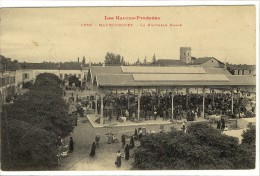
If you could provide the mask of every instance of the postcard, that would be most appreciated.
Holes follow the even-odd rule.
[[[258,101],[257,87],[258,67],[257,37],[259,30],[256,21],[258,11],[256,5],[202,5],[193,5],[164,6],[131,6],[39,7],[8,7],[1,9],[1,63],[0,68],[1,152],[1,170],[6,173],[25,171],[29,172],[36,171],[42,172],[71,171],[82,174],[159,174],[203,174],[210,175],[216,173],[223,175],[236,173],[253,175],[259,170]]]

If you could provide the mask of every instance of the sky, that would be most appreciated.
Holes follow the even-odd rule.
[[[255,6],[182,6],[178,7],[85,7],[63,8],[1,8],[1,55],[23,62],[54,62],[77,61],[78,56],[81,60],[84,55],[87,62],[103,62],[107,52],[111,52],[122,55],[127,62],[135,62],[138,58],[142,61],[146,57],[149,62],[155,53],[156,59],[172,59],[179,60],[180,47],[192,47],[192,57],[214,57],[223,62],[227,62],[235,64],[256,64],[256,11]],[[126,17],[159,17],[161,20],[116,20],[115,16]],[[132,27],[99,27],[100,24],[124,24],[132,25]],[[159,27],[157,26],[149,27],[148,24],[153,24],[157,25],[162,24],[167,26]],[[115,17],[111,20],[106,20],[104,16],[111,17]],[[92,25],[85,28],[82,24]],[[171,23],[176,26],[170,26]]]

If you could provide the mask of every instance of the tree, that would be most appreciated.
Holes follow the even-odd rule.
[[[48,166],[56,163],[56,137],[54,133],[51,133],[46,130],[39,128],[35,127],[29,123],[22,121],[18,120],[10,121],[8,130],[10,138],[11,155],[12,167],[30,166],[39,165],[43,165]]]
[[[144,65],[147,65],[147,60],[145,55],[145,58],[143,62]]]
[[[76,75],[72,75],[68,77],[69,84],[71,87],[73,83],[74,83],[76,87],[80,87],[81,86],[80,83],[82,83],[78,80],[80,79],[75,76]]]
[[[251,124],[247,127],[250,127],[245,131],[244,131],[242,135],[243,139],[242,138],[242,143],[251,145],[255,145],[256,139],[256,129],[255,125],[251,125]]]
[[[251,159],[255,157],[253,151],[247,152],[244,146],[238,145],[238,139],[224,135],[218,130],[211,127],[205,123],[192,123],[187,127],[187,132],[172,130],[171,132],[155,134],[149,134],[143,137],[140,141],[140,146],[135,150],[134,157],[133,169],[153,170],[156,169],[172,169],[170,170],[179,169],[229,169],[254,168],[254,162],[247,164],[242,160],[246,157]],[[240,160],[240,164],[236,162]]]
[[[3,148],[2,152],[3,152],[2,162],[5,167],[6,165],[5,160],[11,161],[14,170],[16,166],[23,167],[28,167],[34,165],[48,166],[54,164],[56,159],[56,140],[59,136],[64,137],[69,135],[73,130],[73,119],[68,116],[68,105],[62,97],[61,80],[55,75],[47,73],[49,74],[41,74],[37,76],[35,83],[28,92],[21,96],[12,104],[7,105],[3,107],[3,112],[0,120],[5,122],[2,130]]]
[[[86,63],[85,56],[83,56],[82,63],[84,66]]]
[[[154,55],[152,59],[152,64],[155,64],[157,62],[155,54]]]
[[[126,63],[123,56],[122,58],[121,56],[121,62],[120,60],[121,65],[126,65]]]
[[[138,65],[142,64],[140,63],[140,59],[138,58],[135,64]]]
[[[107,53],[105,57],[105,64],[110,65],[123,65],[124,63],[124,59],[121,55],[107,52]]]

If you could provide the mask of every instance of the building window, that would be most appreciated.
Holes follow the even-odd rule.
[[[81,74],[78,74],[78,78],[81,79]]]
[[[68,77],[68,74],[65,74],[65,79],[69,78]]]
[[[63,74],[60,74],[60,79],[64,78],[63,77]]]
[[[188,55],[189,57],[189,52]]]

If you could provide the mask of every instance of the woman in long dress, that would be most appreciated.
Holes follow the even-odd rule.
[[[130,153],[129,152],[130,148],[128,144],[127,144],[125,148],[125,160],[129,160]]]
[[[93,142],[90,154],[89,156],[94,157],[95,155],[96,146],[95,142]]]
[[[120,167],[121,165],[121,154],[120,150],[118,150],[117,155],[116,162],[115,163],[117,167]]]
[[[74,151],[74,144],[75,144],[73,140],[73,139],[72,135],[70,138],[69,147],[69,151],[72,152]]]
[[[134,148],[135,146],[134,138],[132,134],[130,141],[131,148]]]

